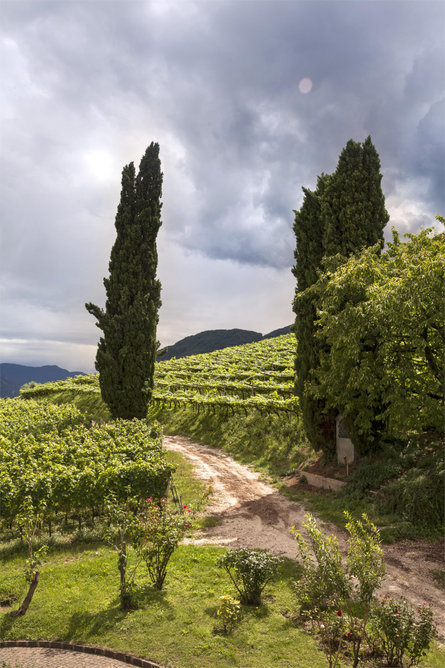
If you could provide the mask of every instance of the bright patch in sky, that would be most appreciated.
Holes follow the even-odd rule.
[[[312,89],[313,84],[311,79],[307,77],[300,79],[299,85],[299,89],[301,93],[305,94],[309,93]]]
[[[89,150],[84,155],[84,159],[88,170],[91,175],[99,181],[105,182],[112,178],[116,175],[116,166],[112,156],[106,150]]]

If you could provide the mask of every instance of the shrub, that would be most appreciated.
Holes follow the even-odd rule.
[[[219,597],[219,606],[217,611],[217,615],[220,619],[222,623],[224,633],[229,634],[240,617],[240,601],[236,600],[231,595],[224,595]]]
[[[48,551],[48,545],[43,545],[38,549],[34,551],[33,540],[36,532],[42,521],[42,509],[36,509],[32,503],[31,496],[26,496],[23,501],[18,514],[16,520],[20,528],[21,536],[26,544],[29,556],[25,563],[24,573],[25,579],[29,586],[26,596],[18,609],[9,613],[10,616],[16,617],[25,615],[31,602],[39,581],[40,570],[40,566],[45,558]]]
[[[409,666],[417,665],[421,658],[425,655],[428,648],[435,635],[432,609],[424,603],[419,607],[416,615],[414,610],[403,596],[398,600],[385,596],[379,605],[375,606],[371,614],[370,623],[370,634],[376,652],[383,655],[388,666],[404,666],[403,659],[406,653],[410,658]]]
[[[172,508],[168,506],[166,498],[162,498],[158,503],[150,497],[146,502],[139,518],[139,535],[136,547],[140,557],[144,560],[147,567],[150,579],[156,589],[161,590],[166,576],[168,563],[174,551],[177,547],[186,530],[191,525],[190,510],[186,504],[179,508],[177,506]]]
[[[248,605],[261,605],[261,595],[266,585],[276,575],[279,559],[262,550],[238,549],[240,550],[229,550],[222,556],[217,559],[217,565],[225,569],[236,588],[240,596],[241,603]]]
[[[137,563],[130,575],[127,574],[129,547],[137,538],[139,528],[135,515],[136,501],[127,501],[127,503],[118,502],[114,496],[110,495],[106,500],[105,507],[108,523],[105,527],[104,532],[104,538],[113,548],[117,554],[117,560],[120,577],[120,602],[122,610],[130,610],[134,605],[133,597],[134,581],[138,565]]]
[[[352,641],[353,663],[354,668],[358,665],[362,641],[365,634],[374,595],[384,576],[385,570],[379,532],[364,514],[361,521],[353,521],[348,513],[344,513],[347,519],[346,528],[349,534],[347,559],[344,567],[335,536],[324,536],[313,517],[308,514],[304,523],[309,539],[310,547],[300,533],[294,531],[303,565],[301,580],[296,585],[296,591],[302,612],[316,625],[324,642],[323,646],[327,654],[330,666],[338,665],[343,639],[343,623],[333,617],[332,612],[343,618],[342,607],[345,606],[348,612],[348,637]],[[311,550],[316,560],[311,559]]]
[[[397,513],[427,534],[433,529],[440,527],[444,521],[444,506],[443,489],[445,476],[443,454],[431,455],[431,461],[428,468],[413,467],[398,479],[390,482],[382,489],[377,500],[377,507],[382,512],[393,512]]]

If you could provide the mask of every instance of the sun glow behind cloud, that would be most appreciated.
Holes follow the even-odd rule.
[[[312,81],[309,77],[305,77],[300,80],[299,85],[299,89],[301,93],[306,94],[310,92],[311,92],[313,85]]]

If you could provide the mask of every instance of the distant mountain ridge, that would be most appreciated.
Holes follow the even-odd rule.
[[[82,372],[72,372],[54,365],[47,365],[39,367],[32,367],[23,365],[6,363],[0,363],[0,398],[4,398],[18,396],[20,387],[26,383],[33,381],[43,383],[60,380],[64,380],[69,377],[73,377],[77,375],[86,375]]]
[[[174,357],[178,358],[192,355],[208,353],[213,351],[254,342],[264,339],[276,337],[291,332],[291,325],[275,330],[263,336],[262,334],[254,331],[239,329],[229,329],[208,330],[184,338],[172,345],[167,347],[167,352],[163,355],[158,357],[159,361],[169,360]]]

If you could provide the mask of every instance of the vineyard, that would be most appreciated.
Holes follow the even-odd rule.
[[[58,406],[43,402],[13,399],[0,401],[0,423],[2,427],[0,438],[0,519],[11,525],[19,511],[24,499],[29,497],[33,507],[39,510],[50,528],[53,522],[60,523],[63,517],[74,516],[81,526],[82,520],[100,514],[105,499],[111,494],[120,501],[130,497],[145,498],[148,494],[160,498],[165,492],[173,467],[165,461],[161,439],[156,429],[141,421],[117,421],[101,426],[87,427],[80,412],[69,404]]]
[[[291,334],[271,339],[194,356],[160,362],[156,363],[153,399],[155,404],[173,407],[185,405],[197,411],[221,411],[246,414],[253,409],[268,413],[295,412],[298,402],[292,392],[294,376],[295,337]],[[20,391],[23,398],[36,398],[66,391],[74,391],[78,394],[100,394],[98,375],[89,375],[25,388]]]

